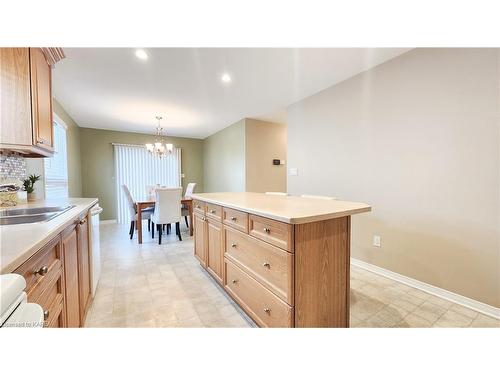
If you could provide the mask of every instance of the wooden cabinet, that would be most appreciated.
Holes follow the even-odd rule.
[[[44,311],[44,325],[47,327],[61,327],[65,326],[65,312],[62,307],[64,303],[64,299],[65,281],[63,273],[63,254],[61,244],[58,237],[52,240],[34,255],[13,272],[23,276],[27,282],[26,290],[28,301],[41,305]]]
[[[16,145],[31,146],[33,142],[32,136],[31,117],[30,71],[29,56],[29,50],[26,48],[0,48],[0,144],[5,145]]]
[[[0,104],[1,108],[0,123],[0,151],[20,153],[27,157],[51,156],[53,152],[52,101],[51,84],[51,68],[46,59],[44,54],[40,48],[0,48]]]
[[[224,206],[222,201],[219,205],[209,202],[204,202],[197,197],[198,210],[195,216],[195,255],[206,269],[218,282],[222,281],[225,290],[260,327],[349,327],[350,216],[334,218],[298,224],[293,224],[257,215],[254,209],[251,213]]]
[[[41,49],[37,48],[30,48],[31,87],[32,107],[32,124],[34,144],[49,151],[53,151],[52,101],[51,84],[51,68],[46,59]]]
[[[65,292],[67,327],[79,327],[81,323],[80,314],[79,281],[78,250],[78,238],[76,224],[71,224],[62,234],[62,249],[64,257]]]
[[[91,267],[92,261],[89,240],[88,210],[75,221],[69,225],[53,238],[41,249],[14,271],[24,277],[26,281],[26,292],[28,296],[28,301],[41,305],[44,311],[46,327],[80,327],[84,324],[86,315],[92,300],[91,279],[92,281]]]
[[[203,267],[206,267],[207,255],[207,250],[206,252],[207,245],[206,240],[207,236],[206,234],[207,230],[206,225],[206,219],[204,215],[199,214],[199,212],[195,210],[194,217],[194,253],[195,257],[199,260]]]
[[[77,225],[78,247],[78,262],[79,268],[78,272],[79,278],[79,295],[80,317],[80,321],[84,322],[91,300],[91,259],[89,243],[89,237],[88,220],[87,216],[82,217]]]
[[[223,282],[223,255],[222,232],[222,224],[219,220],[215,220],[208,218],[206,222],[207,224],[207,249],[208,260],[207,261],[207,269],[221,285]]]

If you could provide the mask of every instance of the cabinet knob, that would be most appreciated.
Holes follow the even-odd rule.
[[[229,220],[236,221],[236,217],[233,216],[229,218],[231,219]]]
[[[265,267],[270,268],[270,263],[266,262],[264,262],[263,265]]]
[[[38,275],[42,276],[46,274],[47,274],[48,270],[48,267],[46,266],[41,267],[40,269],[36,270],[33,271],[33,274],[35,275],[39,274]]]
[[[49,310],[45,310],[43,313],[44,320],[47,320],[49,317],[49,312],[50,314]]]
[[[269,233],[270,233],[270,228],[265,227],[263,228],[264,232]]]
[[[264,312],[268,314],[270,314],[271,310],[270,308],[264,308]]]
[[[236,243],[232,243],[231,246],[232,248],[236,248],[237,246],[237,244]]]
[[[38,142],[36,143],[40,144],[44,144],[44,143],[43,139],[41,139],[36,141]]]
[[[217,212],[214,210],[210,210],[210,213],[214,214]]]
[[[238,281],[239,280],[233,279],[232,282],[234,284],[236,284]]]
[[[79,221],[79,224],[82,225],[86,223],[86,219],[83,219]]]

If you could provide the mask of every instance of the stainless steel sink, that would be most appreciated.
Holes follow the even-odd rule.
[[[30,208],[8,209],[0,210],[0,225],[5,225],[20,224],[44,222],[51,220],[69,210],[75,207],[74,205],[67,205],[69,206],[53,207],[42,207]]]

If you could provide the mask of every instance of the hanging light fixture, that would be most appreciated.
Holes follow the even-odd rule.
[[[163,139],[163,133],[164,129],[161,127],[160,122],[163,118],[160,116],[156,116],[158,123],[156,130],[156,135],[154,143],[146,143],[145,146],[146,148],[152,155],[160,157],[160,158],[166,155],[167,153],[170,154],[173,152],[173,144],[164,144]]]

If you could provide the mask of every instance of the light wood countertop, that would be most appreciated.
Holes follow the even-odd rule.
[[[327,200],[294,196],[286,196],[270,195],[262,193],[240,192],[224,192],[220,193],[209,193],[193,194],[193,198],[202,201],[227,207],[291,224],[301,224],[319,221],[371,211],[371,207],[364,203],[353,202],[337,200]]]

